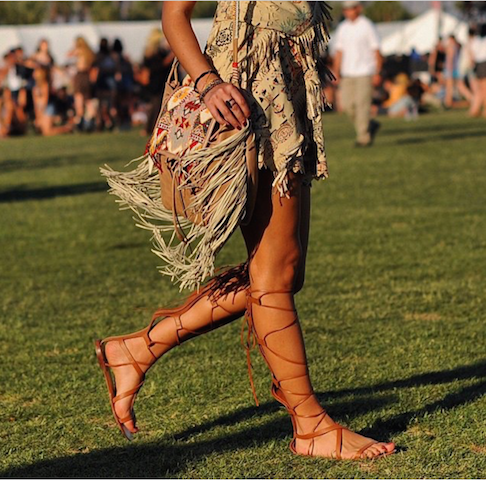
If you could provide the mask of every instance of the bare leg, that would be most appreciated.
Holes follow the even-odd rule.
[[[80,122],[84,115],[84,111],[85,101],[84,96],[82,93],[78,92],[74,94],[75,119],[75,122],[78,123]]]
[[[162,319],[150,332],[150,339],[156,342],[149,351],[143,338],[132,338],[124,341],[129,353],[140,365],[143,374],[163,355],[175,346],[193,337],[228,324],[244,315],[246,307],[246,291],[249,285],[248,273],[246,265],[241,265],[220,275],[210,282],[207,293],[203,294],[187,311],[178,317],[168,316]],[[303,254],[298,267],[298,273],[295,289],[296,294],[302,287],[304,278],[306,253],[308,244],[309,232],[310,186],[302,187],[301,216],[302,220],[299,226],[299,240]],[[118,367],[112,368],[118,392],[127,392],[139,385],[143,376],[129,364]],[[108,362],[112,365],[128,364],[129,359],[118,341],[109,341],[106,345],[105,352]],[[132,403],[132,394],[115,403],[115,410],[120,419],[129,415]],[[133,421],[128,421],[124,424],[131,432],[136,433],[137,429]]]
[[[482,114],[486,119],[486,78],[483,78],[479,80],[479,85],[482,103],[482,107],[483,109]]]
[[[470,82],[472,94],[471,105],[470,103],[469,116],[475,117],[479,116],[481,111],[481,105],[482,101],[481,96],[481,91],[480,80],[474,77],[471,77]]]
[[[243,230],[250,256],[250,292],[248,300],[248,323],[254,333],[261,352],[272,373],[273,380],[272,393],[287,409],[292,416],[295,437],[294,452],[307,455],[342,458],[373,457],[394,451],[394,444],[376,442],[336,425],[319,403],[313,391],[309,376],[303,338],[294,303],[293,293],[298,277],[298,267],[301,261],[302,249],[299,233],[300,226],[309,220],[301,218],[302,204],[305,200],[302,194],[301,175],[291,175],[291,196],[287,199],[271,193],[270,180],[263,174],[260,181],[262,185],[257,202],[260,208],[254,214],[251,224]]]

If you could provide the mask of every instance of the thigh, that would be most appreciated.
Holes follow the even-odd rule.
[[[305,244],[307,240],[308,222],[301,222],[302,194],[302,175],[289,173],[289,198],[281,197],[276,189],[272,188],[273,174],[269,171],[264,169],[259,172],[259,183],[256,203],[252,218],[249,224],[241,227],[248,252],[250,262],[257,258],[268,264],[270,269],[278,269],[279,264],[295,256],[301,258],[302,251],[301,228],[305,236]]]
[[[340,86],[340,98],[342,105],[343,110],[348,114],[352,111],[354,103],[355,94],[356,94],[354,86],[354,79],[350,78],[342,78]]]
[[[372,81],[371,77],[365,76],[367,77],[360,77],[356,79],[355,94],[357,99],[357,103],[361,106],[367,107],[365,106],[371,105],[372,95]]]

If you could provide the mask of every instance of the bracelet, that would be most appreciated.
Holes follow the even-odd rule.
[[[219,78],[208,83],[205,87],[200,94],[201,99],[204,100],[205,95],[214,87],[223,83],[225,83]]]
[[[197,90],[197,83],[205,76],[212,73],[216,75],[218,75],[218,74],[214,69],[210,69],[200,74],[194,82],[195,89]]]

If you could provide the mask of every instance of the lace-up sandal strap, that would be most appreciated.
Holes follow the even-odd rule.
[[[380,442],[375,441],[371,441],[369,442],[359,449],[353,457],[354,460],[359,460],[364,452],[369,448],[374,445],[375,445]]]
[[[320,436],[326,435],[326,434],[331,432],[336,431],[336,445],[335,449],[336,453],[336,459],[341,460],[342,444],[342,431],[347,429],[339,424],[336,423],[328,427],[306,434],[301,434],[295,433],[294,436],[293,443],[297,439],[308,440],[312,440]],[[311,455],[310,449],[313,449],[313,442],[312,442],[307,455]]]
[[[140,368],[139,364],[132,355],[127,346],[126,345],[124,340],[119,340],[119,345],[123,352],[129,360],[137,372],[141,377],[144,377],[144,371]]]
[[[258,337],[254,328],[252,307],[255,305],[262,307],[275,309],[280,311],[295,312],[295,308],[288,308],[262,304],[261,299],[267,295],[272,294],[292,294],[292,290],[284,290],[268,291],[247,289],[246,313],[242,324],[241,333],[241,341],[246,353],[248,373],[250,382],[251,389],[256,405],[259,406],[259,404],[253,379],[251,356],[251,350],[258,344],[265,361],[268,362],[262,349],[262,345]],[[303,363],[291,361],[274,352],[272,352],[284,360],[295,364],[304,365]],[[291,324],[280,329],[275,332],[288,328],[297,322],[297,316]],[[257,298],[252,295],[256,293],[261,294]],[[245,327],[247,327],[246,340],[245,337]],[[268,337],[268,335],[274,332],[269,332],[264,338]],[[268,348],[265,342],[264,346]]]
[[[118,401],[128,397],[131,396],[135,395],[143,385],[144,382],[142,381],[135,387],[134,388],[122,393],[118,394],[112,399],[113,403],[115,403]]]
[[[287,410],[291,415],[301,418],[315,418],[328,413],[323,409],[316,413],[304,415],[297,412],[297,408],[304,404],[307,400],[311,399],[314,395],[314,391],[302,393],[298,392],[294,392],[290,390],[281,388],[279,385],[280,382],[274,378],[271,392],[275,399],[281,403]],[[285,399],[278,395],[278,390],[293,395],[299,396],[303,396],[306,398],[301,399],[295,406],[291,407]],[[299,378],[302,376],[297,376],[293,378]]]

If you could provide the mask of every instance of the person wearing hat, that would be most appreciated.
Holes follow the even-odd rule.
[[[334,71],[340,91],[340,100],[344,110],[353,120],[356,132],[356,146],[370,146],[379,124],[371,119],[372,84],[379,84],[382,59],[380,52],[380,43],[377,31],[372,22],[362,14],[362,4],[357,1],[345,1],[342,6],[345,20],[339,24],[335,36],[335,47]]]

